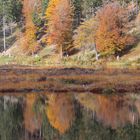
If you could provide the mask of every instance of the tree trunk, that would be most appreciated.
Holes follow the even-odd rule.
[[[60,61],[63,57],[63,46],[60,46]]]
[[[95,50],[96,60],[99,60],[98,54],[95,46]]]
[[[4,5],[4,1],[3,4],[3,40],[4,52],[6,49],[6,32],[5,23],[6,25],[5,20],[5,16]]]
[[[96,60],[99,60],[98,53],[96,47],[96,41],[94,39],[94,49],[96,57]]]
[[[10,28],[11,34],[11,36],[13,32],[12,21],[11,19]]]

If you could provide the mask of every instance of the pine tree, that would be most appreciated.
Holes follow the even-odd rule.
[[[21,0],[0,0],[0,18],[1,18],[0,22],[0,26],[2,26],[3,34],[3,49],[5,52],[7,44],[6,43],[6,26],[11,28],[11,32],[12,31],[12,27],[11,24],[13,23],[17,23],[21,20],[22,14],[22,4]]]

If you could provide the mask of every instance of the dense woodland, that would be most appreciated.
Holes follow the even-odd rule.
[[[36,56],[40,54],[40,51],[43,55],[40,59],[46,58],[49,56],[54,56],[59,60],[65,57],[70,57],[76,54],[81,53],[83,58],[87,54],[91,56],[86,59],[95,61],[104,58],[118,59],[132,49],[139,43],[140,25],[140,16],[139,12],[140,2],[139,0],[0,0],[0,45],[1,55],[18,56],[16,55],[29,56]]]

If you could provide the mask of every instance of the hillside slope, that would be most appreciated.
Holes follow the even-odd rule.
[[[122,57],[122,60],[130,61],[134,61],[139,59],[140,57],[140,43],[138,43],[138,45],[134,48],[131,50],[129,51],[131,52],[129,52]]]

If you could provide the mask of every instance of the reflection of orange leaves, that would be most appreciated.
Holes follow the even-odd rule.
[[[25,127],[28,131],[32,133],[36,130],[40,129],[41,125],[41,118],[36,118],[35,112],[33,110],[33,106],[36,100],[36,95],[34,94],[28,94],[26,97],[26,106],[24,112],[24,119]]]
[[[59,130],[60,133],[65,133],[70,127],[74,119],[74,108],[71,96],[63,94],[58,95],[52,94],[47,96],[49,97],[49,103],[47,108],[46,111],[47,115],[51,125],[55,128]]]
[[[97,103],[97,101],[95,95],[91,94],[83,93],[79,93],[81,94],[77,94],[76,97],[76,98],[81,105],[87,109],[89,109],[93,111],[95,111]]]
[[[133,124],[138,120],[140,112],[140,108],[139,110],[140,105],[139,100],[133,102],[133,99],[129,96],[122,96],[112,95],[108,96],[102,95],[84,94],[78,94],[76,97],[80,104],[86,108],[95,112],[97,121],[101,122],[104,124],[102,125],[108,126],[112,128],[115,128],[123,126],[127,124],[128,123],[133,123]],[[137,108],[137,110],[135,109],[132,108]]]
[[[131,102],[130,103],[129,98],[120,96],[111,96],[107,97],[109,96],[98,95],[97,98],[98,102],[96,112],[97,118],[105,124],[105,125],[110,126],[113,128],[116,128],[120,126],[124,126],[125,124],[129,122],[134,123],[134,114],[136,118],[137,117],[139,116],[137,116],[138,114],[131,111],[133,110],[130,110],[130,106],[133,106]]]

